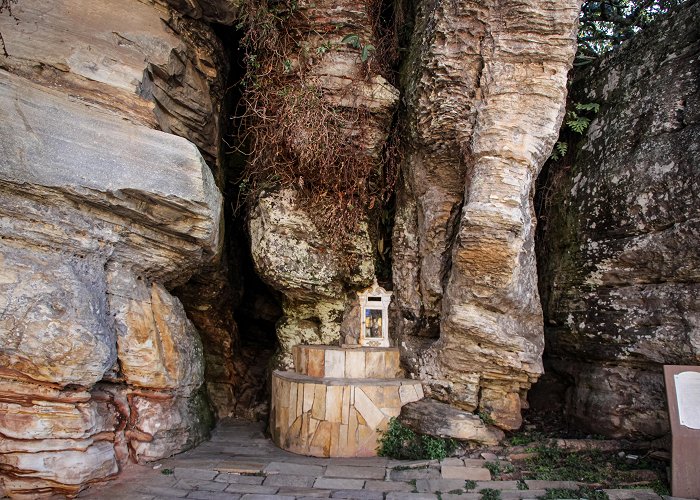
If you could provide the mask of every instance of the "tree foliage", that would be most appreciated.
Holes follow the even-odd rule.
[[[686,0],[586,0],[583,5],[580,15],[580,22],[578,40],[579,44],[576,64],[580,65],[589,62],[610,49],[628,39],[647,26],[660,14],[664,14]]]

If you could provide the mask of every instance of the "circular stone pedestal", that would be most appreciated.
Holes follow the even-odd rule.
[[[420,381],[395,378],[400,372],[398,350],[390,348],[346,348],[326,346],[296,346],[294,350],[295,372],[274,371],[272,377],[272,403],[270,424],[273,441],[282,448],[295,453],[320,457],[367,457],[376,455],[377,442],[381,432],[386,429],[389,419],[398,416],[404,404],[422,399],[423,391]]]

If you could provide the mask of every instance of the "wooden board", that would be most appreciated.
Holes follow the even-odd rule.
[[[672,435],[672,459],[671,486],[673,496],[685,498],[700,498],[700,441],[700,366],[665,365],[664,370],[664,376]]]

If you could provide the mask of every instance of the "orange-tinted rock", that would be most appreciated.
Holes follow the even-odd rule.
[[[575,0],[539,2],[530,0],[517,3],[490,2],[420,3],[411,46],[404,68],[407,140],[402,168],[404,184],[399,189],[393,237],[393,275],[396,303],[399,310],[397,326],[405,362],[413,375],[424,380],[437,398],[464,408],[477,409],[481,390],[491,386],[519,396],[542,374],[543,328],[534,255],[533,193],[536,176],[556,141],[565,106],[567,76],[576,50],[575,31],[580,4]],[[510,429],[520,406],[494,416],[496,422]]]

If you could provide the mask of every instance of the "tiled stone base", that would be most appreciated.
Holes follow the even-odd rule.
[[[313,377],[344,378],[379,378],[394,379],[404,376],[400,367],[399,352],[397,348],[366,347],[362,348],[348,348],[320,345],[298,345],[293,347],[293,356],[296,373],[308,375]]]
[[[395,349],[373,348],[345,348],[322,346],[297,346],[294,350],[295,365],[300,373],[274,371],[272,378],[272,402],[270,426],[273,440],[281,448],[295,453],[319,457],[365,457],[376,456],[377,441],[381,432],[386,429],[389,419],[398,416],[403,405],[421,399],[424,393],[420,381],[394,378],[400,371],[398,353]]]

